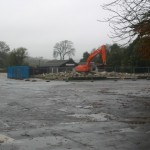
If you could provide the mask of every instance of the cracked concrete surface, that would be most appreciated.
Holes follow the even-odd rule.
[[[7,79],[6,76],[0,73],[0,150],[7,150],[65,150],[69,149],[76,150],[123,150],[149,150],[150,144],[150,80],[138,80],[134,81],[130,80],[123,80],[115,81],[111,80],[90,82],[91,81],[77,82],[54,81],[48,82],[41,80],[37,80],[36,82],[21,80],[17,80]]]

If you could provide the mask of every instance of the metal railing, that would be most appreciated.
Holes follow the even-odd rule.
[[[110,72],[114,72],[127,73],[136,73],[134,74],[139,73],[148,73],[149,75],[150,71],[150,67],[136,67],[128,66],[126,67],[106,67],[105,66],[104,71]],[[100,69],[99,71],[101,71]]]

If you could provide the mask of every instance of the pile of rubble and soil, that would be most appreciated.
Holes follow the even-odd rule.
[[[82,73],[75,72],[71,71],[73,72],[64,72],[54,73],[42,74],[34,76],[34,77],[43,79],[48,80],[76,80],[81,79],[85,80],[92,79],[99,79],[97,80],[104,79],[133,79],[134,78],[139,79],[137,78],[142,79],[146,79],[150,77],[150,75],[147,73],[138,74],[128,73],[109,72],[98,72]]]

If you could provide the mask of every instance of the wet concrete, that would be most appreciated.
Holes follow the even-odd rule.
[[[111,80],[90,82],[91,81],[77,82],[53,81],[47,82],[43,80],[36,80],[35,82],[22,80],[17,80],[7,79],[5,75],[0,74],[0,150],[64,150],[68,149],[79,150],[126,150],[149,150],[150,144],[150,80],[123,80],[115,81]]]

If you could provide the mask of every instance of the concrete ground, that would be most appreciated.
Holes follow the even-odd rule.
[[[120,80],[116,81],[110,80],[89,82],[91,81],[77,82],[54,81],[48,82],[41,80],[36,81],[31,79],[29,80],[31,81],[7,79],[4,74],[0,74],[0,150],[65,150],[69,149],[76,150],[150,150],[150,80]]]

